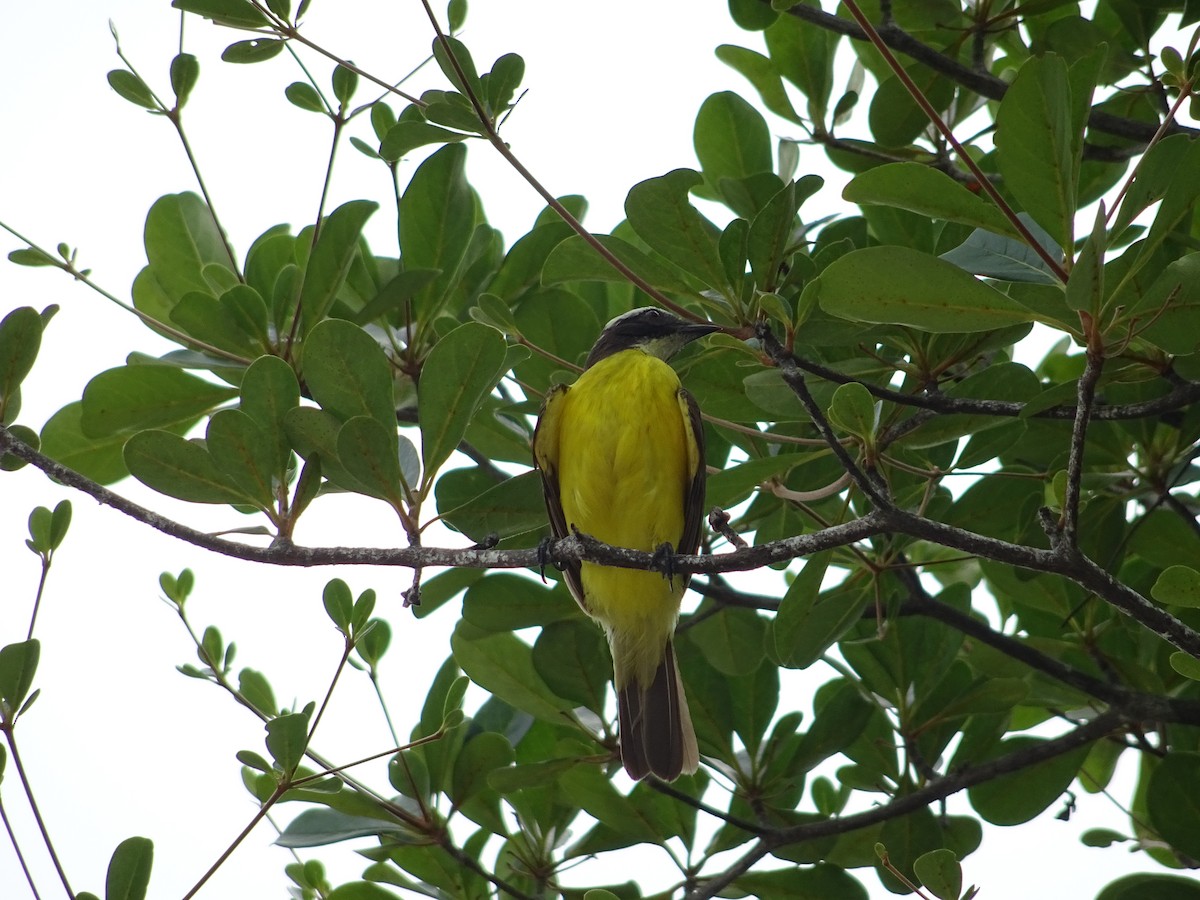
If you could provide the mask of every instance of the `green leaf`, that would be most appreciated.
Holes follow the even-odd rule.
[[[664,838],[654,822],[647,820],[645,805],[636,805],[626,796],[619,793],[608,778],[596,767],[576,766],[563,773],[557,781],[569,800],[621,837],[619,846],[627,846],[637,843],[656,843]]]
[[[216,412],[211,418],[206,433],[206,448],[217,470],[249,497],[253,498],[260,508],[269,509],[274,507],[276,481],[281,475],[277,467],[277,447],[271,436],[243,411],[229,409]]]
[[[1072,128],[1072,94],[1066,63],[1055,53],[1027,59],[1004,95],[996,115],[996,136],[997,160],[1005,183],[1023,209],[1049,233],[1061,247],[1071,247],[1074,243],[1073,221],[1075,212],[1079,162],[1073,150],[1078,139]]]
[[[873,437],[876,426],[876,402],[865,386],[855,381],[840,385],[834,392],[829,405],[828,414],[830,422],[844,431],[861,439],[869,446],[873,441]]]
[[[401,823],[371,816],[351,815],[332,808],[306,809],[289,823],[274,844],[289,849],[298,849],[322,846],[358,837],[408,834],[408,829]],[[391,894],[381,889],[377,896],[391,898]],[[346,900],[355,895],[343,894]]]
[[[510,632],[485,634],[466,622],[460,622],[452,635],[451,644],[455,660],[473,682],[510,705],[533,716],[553,723],[562,722],[564,712],[572,708],[573,703],[554,694],[534,668],[531,648]]]
[[[346,470],[366,488],[368,493],[399,507],[403,502],[400,465],[398,455],[398,439],[395,429],[387,429],[377,421],[367,416],[354,416],[340,428],[337,439],[337,456]]]
[[[353,598],[349,587],[343,580],[335,578],[328,582],[323,591],[323,604],[327,614],[341,632],[348,633],[353,609]]]
[[[525,64],[523,58],[515,53],[507,53],[496,59],[491,70],[482,80],[484,85],[486,106],[494,116],[503,112],[511,104],[513,96],[525,75]]]
[[[528,578],[509,573],[492,573],[471,583],[463,600],[462,618],[479,633],[504,633],[535,626],[546,627],[554,622],[582,618],[582,613],[566,591],[543,586]]]
[[[747,79],[758,92],[764,104],[768,110],[786,120],[798,124],[803,121],[792,105],[779,73],[771,59],[753,50],[733,45],[724,44],[717,47],[715,52],[718,59],[728,65]],[[766,7],[755,0],[754,5],[760,8]]]
[[[494,732],[481,732],[466,742],[455,759],[453,773],[447,794],[453,802],[467,817],[497,834],[505,834],[507,829],[500,813],[498,792],[489,785],[489,776],[493,771],[510,766],[514,760],[513,747],[504,735]]]
[[[439,514],[447,524],[479,543],[492,534],[502,539],[528,533],[546,527],[546,516],[541,479],[536,472],[528,471],[494,485],[479,493],[474,476],[478,470],[474,468],[466,470],[450,470],[435,482],[435,493]]]
[[[0,700],[3,704],[3,721],[11,726],[15,715],[23,705],[34,680],[40,655],[40,641],[32,639],[0,648]]]
[[[105,900],[143,900],[146,895],[153,862],[153,844],[149,839],[141,837],[131,837],[121,842],[115,850],[111,858],[106,879]]]
[[[122,452],[128,433],[120,432],[101,438],[92,438],[82,431],[82,403],[76,400],[52,415],[43,427],[41,434],[41,450],[44,454],[92,480],[104,485],[111,484],[128,475]]]
[[[472,322],[460,326],[438,341],[426,359],[418,388],[418,411],[422,437],[422,458],[425,469],[424,481],[428,483],[461,441],[468,424],[485,396],[491,392],[505,371],[506,344],[502,335],[491,327]]]
[[[866,727],[874,708],[861,694],[858,686],[848,681],[841,680],[830,683],[832,694],[817,710],[814,721],[801,740],[791,764],[795,771],[809,771],[826,759],[847,747],[861,735]]]
[[[1151,824],[1160,837],[1169,843],[1178,852],[1192,859],[1200,859],[1200,831],[1195,827],[1200,818],[1200,752],[1171,752],[1158,762],[1150,778],[1146,799],[1146,804]]]
[[[801,90],[807,99],[808,117],[815,122],[826,124],[826,112],[831,93],[834,74],[833,63],[838,36],[784,13],[764,33],[765,42],[772,62],[781,75]],[[805,5],[820,7],[814,0],[805,0]]]
[[[172,0],[172,7],[187,12],[191,12],[212,20],[218,24],[242,28],[257,28],[270,26],[269,20],[247,0]]]
[[[688,190],[703,182],[702,175],[690,169],[677,169],[662,176],[641,182],[631,189],[626,199],[625,210],[630,226],[647,245],[684,271],[693,275],[709,286],[723,292],[728,289],[726,277],[717,248],[717,230],[688,201]]]
[[[150,89],[141,78],[134,73],[123,68],[109,71],[107,78],[110,87],[123,98],[134,104],[150,110],[159,110],[160,106]]]
[[[290,84],[285,88],[285,98],[295,106],[303,110],[325,115],[330,114],[318,91],[310,83],[297,81]]]
[[[482,97],[483,93],[476,67],[470,54],[465,45],[455,37],[446,37],[444,41],[440,36],[433,40],[432,55],[445,76],[457,90],[464,94],[471,93],[478,97]],[[460,69],[466,80],[465,85],[459,73]],[[452,63],[457,63],[457,67]]]
[[[42,251],[32,247],[27,247],[10,251],[7,258],[15,264],[29,267],[60,266],[60,261]]]
[[[214,294],[218,293],[204,274],[205,267],[213,263],[232,272],[235,266],[223,241],[220,229],[202,198],[192,192],[164,195],[152,205],[147,215],[144,232],[144,242],[149,264],[139,275],[134,285],[134,302],[136,307],[160,320],[166,320],[171,307],[190,291]]]
[[[843,199],[861,205],[879,205],[900,208],[925,216],[980,228],[1017,239],[1018,233],[1010,221],[990,202],[978,196],[940,170],[916,162],[898,162],[874,167],[856,176],[843,189]]]
[[[774,642],[779,659],[786,665],[797,668],[806,668],[822,656],[828,648],[859,620],[870,598],[864,593],[849,597],[844,594],[832,594],[821,600],[820,590],[830,559],[830,554],[826,552],[812,555],[800,573],[789,587],[782,600],[773,627]]]
[[[1200,286],[1200,253],[1189,253],[1169,263],[1154,280],[1135,304],[1125,311],[1131,323],[1136,326],[1140,337],[1171,353],[1188,356],[1200,349],[1200,300],[1196,291]]]
[[[267,716],[275,716],[280,712],[272,689],[266,677],[261,673],[245,667],[239,674],[239,693],[256,710]]]
[[[941,900],[958,900],[962,889],[962,876],[961,867],[953,851],[944,848],[927,852],[916,859],[913,864],[914,872],[920,880],[921,884]]]
[[[1147,900],[1152,897],[1156,900],[1200,900],[1200,885],[1193,878],[1183,876],[1139,873],[1122,877],[1106,886],[1097,896],[1095,900]]]
[[[795,182],[790,182],[762,207],[751,222],[747,239],[747,255],[758,289],[765,292],[775,291],[785,275],[781,268],[797,234],[796,213],[801,202],[807,194],[798,190]],[[808,176],[819,183],[815,176]]]
[[[419,120],[401,120],[391,126],[380,143],[379,154],[382,158],[390,162],[396,162],[407,155],[416,148],[435,143],[448,143],[461,141],[471,136],[461,132],[453,131]]]
[[[196,57],[189,53],[179,53],[173,58],[170,68],[170,81],[176,100],[175,106],[177,110],[182,108],[186,103],[198,79],[200,70],[199,63]]]
[[[337,452],[337,438],[343,423],[335,416],[321,409],[310,407],[295,407],[285,414],[284,425],[289,441],[306,461],[305,472],[315,463],[320,474],[343,489],[369,495],[367,488],[347,471],[340,462]]]
[[[0,322],[0,421],[8,422],[12,419],[3,415],[6,408],[19,406],[19,386],[31,370],[39,351],[43,329],[42,318],[33,307],[20,307],[9,312]]]
[[[359,249],[360,235],[367,220],[378,207],[378,202],[364,200],[352,200],[338,207],[323,222],[306,268],[300,302],[306,333],[311,332],[326,316],[345,280]]]
[[[931,128],[929,117],[913,98],[904,82],[898,77],[885,77],[871,98],[868,114],[869,127],[876,141],[885,148],[900,148],[908,146]],[[948,109],[954,97],[955,88],[953,82],[939,73],[919,63],[913,63],[904,67],[906,72],[936,110],[943,112]]]
[[[1016,825],[1029,821],[1048,807],[1067,790],[1087,755],[1090,746],[1085,745],[1036,764],[995,778],[969,788],[968,795],[972,806],[984,820],[996,825]],[[1044,743],[1043,739],[1027,736],[1019,736],[1006,739],[998,743],[987,758],[992,759],[1029,749]]]
[[[307,715],[300,713],[293,713],[279,716],[267,722],[265,727],[267,732],[266,745],[273,760],[286,775],[290,775],[300,763],[307,748],[309,719]]]
[[[467,0],[449,0],[447,7],[447,24],[451,32],[456,32],[462,28],[465,22],[468,10],[468,4]]]
[[[124,458],[129,471],[140,481],[160,493],[190,502],[205,503],[244,503],[251,498],[235,486],[222,470],[217,467],[207,450],[199,443],[187,440],[171,432],[153,429],[138,432],[125,443]]]
[[[752,610],[725,607],[715,614],[695,623],[689,630],[690,637],[703,652],[710,665],[726,676],[742,676],[755,672],[763,662],[760,654],[747,652],[747,648],[761,647],[765,626],[764,619]]]
[[[48,541],[50,549],[57,549],[61,544],[69,528],[72,516],[72,506],[69,500],[63,500],[58,503],[52,513]]]
[[[169,319],[187,334],[199,340],[230,352],[244,356],[254,356],[256,350],[252,336],[243,330],[237,318],[210,293],[193,291],[184,295],[170,311]]]
[[[400,900],[396,894],[383,888],[377,883],[369,881],[358,881],[345,883],[337,887],[327,895],[327,900]]]
[[[542,284],[546,286],[578,281],[602,281],[624,283],[627,278],[606,260],[581,236],[573,235],[558,243],[547,257],[541,275]],[[594,235],[596,239],[619,260],[655,288],[669,293],[692,293],[680,274],[627,242],[610,235]]]
[[[465,176],[466,148],[460,144],[450,144],[437,151],[422,163],[413,174],[399,204],[399,237],[405,268],[439,270],[441,275],[417,293],[414,299],[414,307],[418,320],[433,318],[442,301],[460,276],[459,270],[471,241],[476,221],[476,200]]]
[[[1163,216],[1165,225],[1172,220],[1176,220],[1180,209],[1190,208],[1200,187],[1197,181],[1197,167],[1200,163],[1200,153],[1186,135],[1168,136],[1148,149],[1140,161],[1113,224],[1113,234],[1120,234],[1144,211],[1157,201],[1170,196],[1170,201],[1166,204],[1172,211]]]
[[[1037,252],[1024,242],[983,229],[976,229],[962,244],[939,257],[970,273],[1000,280],[1026,283],[1060,285],[1059,279]],[[1024,212],[1017,215],[1053,259],[1061,255],[1061,250],[1049,235]]]
[[[80,425],[89,437],[99,437],[146,428],[159,428],[189,424],[239,393],[226,386],[213,384],[176,368],[165,366],[121,366],[101,373],[90,381],[83,392],[83,407]]]
[[[869,323],[908,325],[919,330],[937,333],[955,333],[987,331],[1010,325],[1032,321],[1032,314],[1014,301],[953,265],[910,249],[896,246],[881,246],[852,251],[832,263],[804,291],[813,291],[822,309],[838,318]]]
[[[1094,316],[1098,316],[1105,297],[1105,254],[1107,247],[1105,205],[1102,201],[1098,206],[1093,229],[1085,241],[1071,271],[1065,294],[1066,303],[1071,309],[1087,311]]]
[[[1200,681],[1200,660],[1183,651],[1176,651],[1170,655],[1169,660],[1171,667],[1180,674],[1192,680]]]
[[[793,866],[772,871],[753,871],[739,876],[733,886],[760,900],[868,900],[869,894],[860,882],[838,865],[822,863],[814,866]]]
[[[48,508],[39,506],[32,511],[28,520],[30,539],[28,543],[33,552],[43,555],[47,554],[51,551],[50,540],[50,530],[52,515]]]
[[[768,5],[762,3],[757,0],[729,0],[729,12],[732,19],[739,28],[752,31],[764,29],[774,22],[779,14]]]
[[[271,38],[256,38],[237,42],[230,45],[222,52],[221,59],[226,62],[236,64],[252,64],[268,60],[282,52],[285,47],[285,41]]]
[[[374,419],[386,428],[395,428],[395,409],[391,368],[383,350],[375,340],[361,328],[341,319],[329,319],[320,323],[311,331],[303,346],[302,373],[314,400],[325,410],[343,421],[364,415]]]
[[[1173,565],[1160,573],[1151,591],[1152,597],[1162,603],[1169,605],[1190,608],[1200,608],[1200,572],[1185,565]]]
[[[772,168],[772,147],[769,131],[762,115],[737,94],[726,91],[710,95],[701,105],[696,118],[693,134],[694,147],[710,192],[725,178],[740,179],[762,172],[770,172]]]
[[[535,668],[556,695],[603,715],[605,697],[612,665],[603,633],[595,624],[580,617],[573,617],[545,625],[533,647],[532,659]]]
[[[334,95],[344,109],[352,98],[358,84],[358,74],[351,69],[339,64],[335,68],[332,75],[332,87]]]
[[[275,470],[281,472],[286,469],[291,453],[284,426],[284,418],[287,412],[299,404],[299,386],[295,373],[287,363],[275,356],[262,356],[253,362],[243,376],[240,387],[241,393],[240,409],[262,428],[275,445]]]

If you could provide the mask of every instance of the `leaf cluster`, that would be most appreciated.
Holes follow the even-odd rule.
[[[372,836],[362,881],[330,889],[320,864],[288,868],[299,896],[383,898],[385,883],[424,896],[580,896],[567,873],[576,861],[652,844],[687,896],[865,898],[857,870],[870,870],[888,890],[969,899],[961,867],[991,826],[1021,825],[1057,806],[1069,817],[1071,790],[1107,791],[1119,763],[1138,767],[1128,834],[1091,834],[1094,844],[1127,841],[1165,868],[1192,868],[1200,858],[1194,803],[1200,792],[1200,537],[1195,460],[1200,424],[1200,267],[1197,257],[1200,145],[1174,121],[1194,92],[1194,45],[1153,59],[1151,43],[1179,3],[1102,0],[1088,19],[1075,4],[894,0],[877,23],[848,1],[844,17],[815,5],[733,0],[730,13],[761,49],[724,44],[716,53],[753,86],[763,110],[734,90],[712,94],[696,113],[696,162],[632,186],[622,223],[604,236],[582,229],[583,197],[550,197],[530,231],[506,247],[466,174],[467,145],[517,161],[499,135],[525,71],[510,53],[482,74],[457,36],[466,6],[454,3],[431,51],[447,88],[351,105],[366,74],[342,59],[330,71],[331,98],[309,78],[286,88],[290,104],[330,119],[334,149],[344,139],[375,160],[395,204],[350,199],[298,231],[274,225],[236,254],[205,190],[162,196],[146,215],[145,264],[131,289],[134,314],[179,348],[99,373],[37,432],[19,422],[20,393],[53,310],[14,309],[0,325],[0,466],[63,464],[99,487],[130,475],[164,495],[246,513],[290,562],[300,518],[333,493],[354,493],[389,507],[416,553],[437,521],[475,545],[469,564],[427,577],[419,554],[407,599],[423,617],[458,600],[450,656],[431,681],[419,721],[386,752],[386,786],[370,786],[313,749],[325,701],[282,710],[264,673],[233,669],[234,649],[214,626],[197,636],[184,613],[193,576],[163,576],[162,588],[193,636],[201,664],[180,670],[221,687],[265,723],[267,755],[243,751],[243,782],[260,804],[305,803],[279,840],[292,849]],[[578,371],[603,321],[648,302],[721,325],[724,333],[679,361],[682,378],[705,412],[709,503],[729,511],[727,527],[705,539],[706,555],[781,568],[769,595],[712,566],[680,620],[676,646],[705,769],[672,785],[619,781],[606,642],[556,578],[498,571],[547,534],[538,478],[530,471],[529,443],[540,396]],[[256,35],[225,50],[228,62],[265,63],[308,42],[287,2],[174,0],[174,7]],[[345,645],[341,662],[376,677],[392,635],[373,598],[332,580],[322,600]],[[180,125],[200,64],[180,53],[169,72],[176,103],[165,106],[131,65],[108,76],[116,93]],[[28,704],[39,644],[30,640],[0,649],[0,702],[6,736]],[[817,208],[825,181],[801,169],[801,143],[852,174],[836,216]],[[1110,884],[1103,900],[1165,892],[1200,897],[1193,881],[1147,873]],[[65,532],[70,509],[31,519],[31,549],[47,560]],[[126,842],[113,866],[143,891],[150,849]],[[62,247],[57,258],[31,244],[9,258],[85,276]],[[790,669],[821,673],[808,716],[786,686]],[[387,216],[396,245],[380,252],[364,236],[368,220]],[[1025,341],[1036,324],[1056,335],[1035,363]],[[938,801],[965,789],[972,814],[947,816]],[[827,542],[802,562],[793,548],[804,537]],[[803,131],[803,141],[771,139],[780,121]],[[644,895],[632,882],[604,886],[619,898]],[[571,547],[612,563],[620,548]],[[855,72],[835,101],[839,59]],[[400,162],[422,155],[402,188]]]

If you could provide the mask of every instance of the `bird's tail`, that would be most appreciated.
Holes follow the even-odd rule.
[[[637,781],[651,772],[663,781],[673,781],[682,774],[691,774],[698,768],[699,756],[695,734],[674,654],[672,641],[668,638],[662,658],[648,686],[635,676],[623,680],[618,671],[617,694],[622,760],[627,773]]]

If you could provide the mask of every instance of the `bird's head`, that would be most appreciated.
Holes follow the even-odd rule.
[[[635,348],[665,361],[669,359],[691,341],[720,330],[720,326],[707,323],[693,323],[655,307],[641,307],[619,315],[607,324],[590,351],[585,367],[590,367],[606,357],[622,351]]]

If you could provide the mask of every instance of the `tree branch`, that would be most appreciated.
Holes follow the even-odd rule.
[[[1068,465],[1061,520],[1061,541],[1065,547],[1077,548],[1079,510],[1084,451],[1096,388],[1103,366],[1103,355],[1088,349],[1085,368],[1078,381],[1076,414],[1073,423],[1069,451]]]
[[[887,496],[885,487],[874,479],[855,462],[833,432],[823,412],[813,398],[793,357],[775,337],[764,321],[756,327],[756,335],[779,370],[783,379],[804,405],[817,429],[833,453],[858,488],[878,508],[888,507],[892,504]]]
[[[1107,711],[1059,737],[1020,749],[993,760],[943,776],[921,788],[865,812],[774,830],[760,838],[743,856],[719,875],[688,895],[688,900],[707,900],[732,884],[761,858],[777,848],[813,839],[844,834],[909,814],[970,787],[1032,766],[1084,746],[1115,731],[1129,722],[1121,712]]]
[[[537,549],[501,550],[483,547],[470,548],[412,547],[401,548],[305,547],[279,540],[268,547],[258,547],[233,541],[183,525],[136,503],[34,450],[0,425],[0,457],[10,454],[24,460],[59,482],[76,489],[134,519],[176,539],[219,554],[248,561],[282,566],[309,567],[336,565],[369,565],[413,568],[437,566],[480,568],[539,568],[547,562],[559,565],[578,560],[646,571],[712,573],[752,569],[851,544],[885,530],[877,516],[871,514],[846,523],[725,554],[713,555],[679,555],[667,560],[652,553],[610,546],[586,535],[572,535],[550,543],[546,556]]]
[[[906,568],[893,571],[909,591],[909,597],[901,609],[902,613],[920,615],[935,619],[964,634],[1045,675],[1122,711],[1133,719],[1145,721],[1167,721],[1200,726],[1200,702],[1161,695],[1144,693],[1102,680],[1072,667],[1012,637],[996,631],[985,622],[939,601],[927,592],[914,572]]]
[[[1190,655],[1200,659],[1200,634],[1115,578],[1101,567],[1078,551],[1045,550],[1011,543],[943,524],[897,508],[878,511],[878,518],[885,526],[885,530],[895,531],[984,558],[1032,570],[1062,575],[1084,588]]]
[[[799,369],[838,384],[857,382],[867,389],[874,397],[901,405],[947,414],[982,415],[1012,418],[1021,416],[1027,404],[1015,401],[984,400],[954,397],[939,393],[907,394],[847,375],[823,364],[807,359],[792,352],[790,357]],[[1175,385],[1170,392],[1152,400],[1120,405],[1093,404],[1091,418],[1106,421],[1127,420],[1150,417],[1183,408],[1200,401],[1200,382],[1183,381]],[[1076,418],[1076,406],[1055,406],[1035,413],[1030,417],[1063,420]]]
[[[1007,82],[989,73],[973,69],[923,43],[892,22],[886,22],[875,26],[879,35],[888,47],[948,77],[960,85],[988,99],[998,101],[1004,97],[1008,87]],[[1153,140],[1159,128],[1157,123],[1140,121],[1114,115],[1101,110],[1091,109],[1087,123],[1097,130],[1111,135],[1146,144]],[[854,40],[867,41],[868,35],[858,24],[823,11],[819,7],[800,4],[786,10],[789,15]],[[1191,136],[1200,135],[1200,131],[1176,124],[1168,130],[1168,134],[1182,133]],[[1110,148],[1095,148],[1102,151],[1110,151]]]

